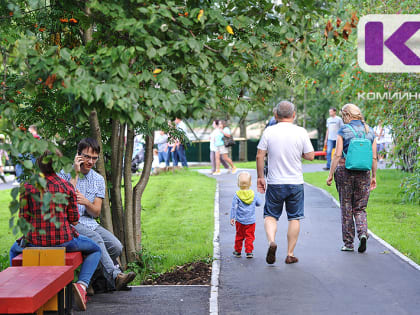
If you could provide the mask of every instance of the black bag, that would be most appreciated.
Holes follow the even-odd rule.
[[[226,137],[228,136],[223,136],[222,141],[223,139],[224,145],[225,147],[229,147],[235,145],[235,142],[232,136]]]

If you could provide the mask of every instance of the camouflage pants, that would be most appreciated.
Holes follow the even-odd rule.
[[[356,224],[357,233],[359,240],[362,235],[368,236],[367,231],[367,215],[365,210],[367,206],[370,192],[370,171],[349,171],[343,166],[338,166],[335,173],[335,177],[336,187],[339,194],[341,212],[342,216],[342,236],[345,247],[353,248],[353,243],[355,234],[354,221]]]

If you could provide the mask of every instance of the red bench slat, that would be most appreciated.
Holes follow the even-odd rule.
[[[315,152],[315,156],[326,156],[326,152],[324,151],[315,151],[314,154]]]
[[[83,262],[83,258],[81,252],[66,252],[66,256],[65,261],[66,266],[72,266],[73,270],[74,270]],[[17,267],[22,266],[22,254],[19,255],[12,259],[12,265],[13,267]]]
[[[72,266],[38,266],[34,267],[10,267],[0,273],[0,313],[8,313],[12,314],[23,313],[34,313],[50,299],[65,287],[69,283],[74,279],[74,270]]]

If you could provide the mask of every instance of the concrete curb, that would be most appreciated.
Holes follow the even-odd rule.
[[[219,183],[216,186],[215,198],[214,203],[214,232],[213,245],[214,249],[213,254],[212,273],[211,282],[211,292],[209,302],[209,315],[218,315],[218,289],[219,285],[220,263],[220,254],[219,231]]]
[[[392,252],[402,260],[410,265],[417,270],[420,271],[420,265],[419,265],[396,249],[391,245],[385,241],[368,229],[368,233],[376,240],[381,244]],[[329,193],[325,190],[321,188],[305,182],[305,185],[307,185],[311,187],[319,190],[330,199],[334,202],[337,207],[340,208],[340,205],[338,201]]]

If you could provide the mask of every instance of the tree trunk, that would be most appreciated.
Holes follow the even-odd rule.
[[[136,185],[133,192],[133,214],[134,218],[133,222],[134,232],[134,240],[137,253],[141,251],[141,201],[142,195],[145,189],[149,179],[151,171],[153,158],[153,150],[154,138],[153,131],[150,131],[151,135],[146,136],[145,150],[145,154],[144,167],[140,179]]]
[[[112,211],[113,231],[116,237],[124,244],[124,230],[123,219],[124,215],[122,201],[121,190],[122,168],[122,162],[121,153],[124,149],[124,143],[123,139],[124,133],[123,125],[117,120],[113,120],[112,123],[111,148],[112,149],[111,162],[111,203]]]
[[[247,161],[247,140],[243,141],[240,141],[239,146],[239,160],[242,161]],[[243,138],[247,139],[246,120],[248,113],[244,113],[239,122],[240,132],[240,137]]]
[[[92,110],[89,116],[89,119],[92,137],[99,143],[100,149],[99,159],[96,165],[98,172],[104,177],[105,185],[107,182],[107,180],[103,150],[101,132],[98,118],[96,110]],[[108,191],[109,190],[105,189],[105,197],[103,201],[101,211],[100,218],[102,226],[108,230],[112,231],[113,229],[110,206],[109,201],[109,196]],[[92,35],[93,33],[93,27],[91,24],[83,33],[83,38],[85,45],[93,39]],[[90,8],[86,6],[84,10],[85,13],[89,18],[91,14]]]
[[[91,131],[92,136],[98,143],[100,147],[100,151],[99,158],[96,164],[97,171],[104,177],[105,185],[107,182],[107,178],[106,174],[104,157],[103,150],[101,132],[98,118],[96,110],[92,110],[89,116],[89,120]],[[109,201],[108,189],[105,189],[105,197],[103,201],[100,215],[101,225],[109,231],[113,231],[111,212]]]
[[[132,262],[136,260],[137,257],[134,228],[135,227],[133,217],[135,213],[135,209],[133,207],[133,189],[131,179],[132,174],[131,170],[131,166],[127,161],[131,161],[134,145],[134,136],[135,138],[134,130],[130,127],[128,127],[127,132],[127,139],[125,155],[124,179],[125,201],[125,215],[124,219],[125,233],[125,255],[128,262]]]

